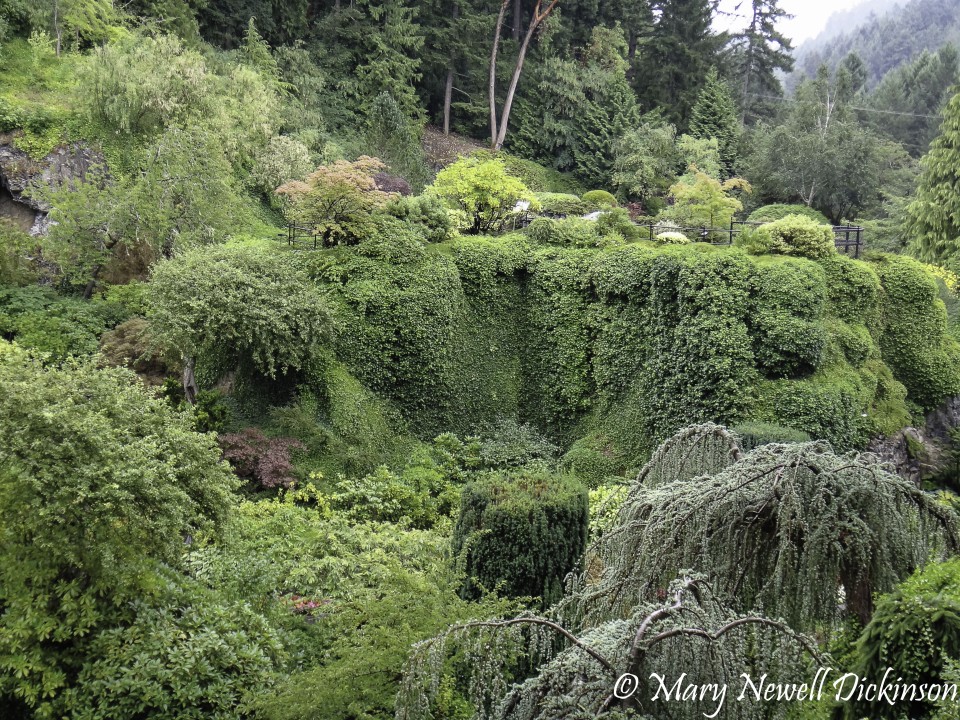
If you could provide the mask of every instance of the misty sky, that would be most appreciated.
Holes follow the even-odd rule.
[[[825,27],[827,20],[832,13],[838,10],[848,9],[862,3],[864,0],[782,0],[781,7],[795,17],[791,20],[784,22],[782,29],[785,35],[793,39],[795,48],[803,41],[814,37]],[[750,4],[749,0],[721,0],[720,5],[721,10],[748,15]],[[724,29],[741,27],[747,24],[749,18],[739,17],[718,20],[717,27]],[[741,10],[736,9],[738,5],[742,5]]]

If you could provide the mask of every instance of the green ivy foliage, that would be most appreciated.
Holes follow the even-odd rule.
[[[518,470],[509,473],[497,474],[466,486],[461,497],[461,509],[453,537],[453,555],[464,564],[467,577],[463,590],[464,597],[478,597],[485,590],[499,589],[506,596],[541,598],[545,607],[562,596],[565,576],[576,568],[586,547],[589,518],[588,492],[580,483],[569,477],[536,470]]]
[[[946,329],[946,311],[934,280],[917,261],[901,256],[885,256],[875,264],[884,292],[884,331],[881,335],[879,344],[884,359],[899,380],[906,386],[910,399],[924,410],[932,409],[949,396],[960,392],[960,344],[948,335]]]
[[[778,256],[750,257],[739,251],[697,244],[659,248],[637,243],[601,248],[531,244],[536,233],[464,238],[428,246],[411,230],[383,224],[383,234],[365,239],[356,249],[325,250],[312,259],[313,273],[338,309],[337,355],[359,383],[397,408],[415,433],[427,438],[445,430],[471,433],[484,424],[505,417],[528,421],[565,446],[594,432],[604,435],[622,469],[640,465],[658,441],[694,419],[735,423],[751,420],[780,424],[843,448],[861,446],[872,432],[890,432],[909,422],[908,400],[929,407],[946,397],[954,371],[941,364],[908,380],[918,358],[949,357],[955,346],[941,326],[927,327],[914,318],[940,317],[934,283],[920,266],[892,258],[868,263],[834,254],[818,260]],[[905,262],[927,291],[905,298],[888,291],[890,268]],[[888,349],[909,324],[907,354],[888,357]]]

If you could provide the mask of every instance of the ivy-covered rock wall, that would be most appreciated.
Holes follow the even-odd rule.
[[[504,416],[532,423],[566,445],[589,435],[611,465],[633,466],[680,426],[707,421],[731,424],[747,421],[773,423],[831,441],[839,449],[863,446],[871,435],[894,432],[960,389],[960,345],[947,333],[945,311],[934,281],[917,262],[890,255],[866,263],[836,255],[817,261],[783,257],[750,257],[738,250],[697,244],[662,248],[633,244],[613,249],[563,248],[533,245],[521,236],[466,238],[426,248],[396,227],[394,232],[356,247],[317,254],[314,273],[338,306],[337,355],[365,386],[389,400],[408,419],[414,432],[426,436],[448,430],[468,432]]]

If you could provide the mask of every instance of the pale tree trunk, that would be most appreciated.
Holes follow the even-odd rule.
[[[499,151],[504,143],[513,100],[522,70],[527,51],[534,33],[538,27],[549,15],[557,4],[558,0],[551,0],[545,9],[541,11],[542,0],[537,0],[529,26],[522,42],[504,104],[499,124],[499,128],[495,137],[493,149]],[[491,108],[493,113],[493,102]]]
[[[448,68],[445,88],[443,110],[443,129],[444,135],[449,135],[450,131],[450,123],[452,96],[455,66],[455,53],[451,51],[448,63]],[[459,17],[459,5],[454,3],[452,14],[454,29],[456,29],[456,22]]]
[[[452,96],[454,72],[452,67],[448,69],[445,88],[443,112],[443,131],[444,135],[449,135],[450,131],[450,120]]]
[[[53,19],[56,38],[56,56],[59,58],[61,54],[62,40],[62,32],[59,20],[59,3],[55,0],[54,5],[54,15]]]
[[[191,405],[195,405],[198,392],[198,387],[196,381],[194,372],[195,364],[195,359],[192,357],[186,357],[182,377],[182,384],[187,402]]]
[[[489,81],[489,103],[491,135],[491,144],[495,146],[497,141],[498,133],[496,102],[496,64],[502,27],[506,10],[510,3],[510,0],[503,0],[498,16],[496,24],[493,46],[491,55]]]

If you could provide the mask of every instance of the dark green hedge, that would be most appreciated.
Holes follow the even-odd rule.
[[[510,473],[498,474],[463,487],[461,507],[453,538],[453,555],[464,563],[467,578],[463,590],[464,597],[477,598],[483,588],[491,590],[499,586],[502,594],[513,597],[539,597],[546,606],[562,597],[564,577],[578,565],[586,547],[589,518],[588,494],[584,486],[571,477],[534,470],[517,470]]]

